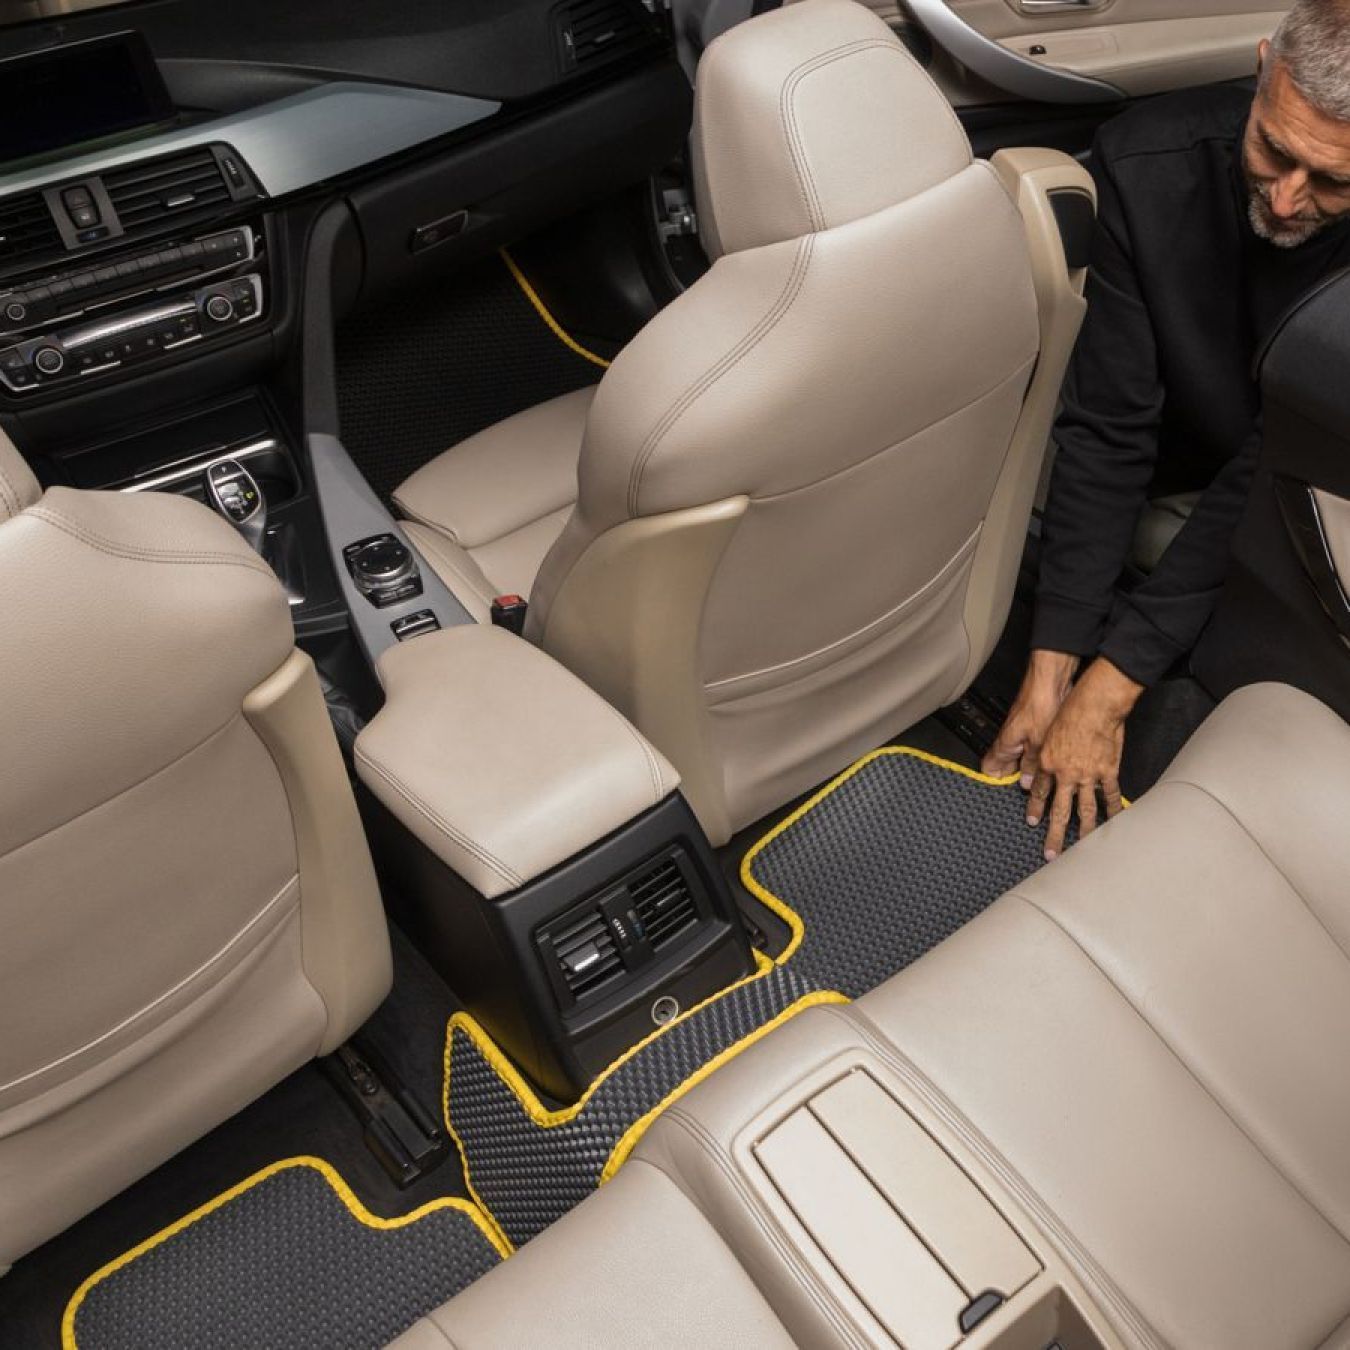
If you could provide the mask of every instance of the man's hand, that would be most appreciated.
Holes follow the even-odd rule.
[[[1050,822],[1045,844],[1045,857],[1051,861],[1063,851],[1066,833],[1076,804],[1080,836],[1092,832],[1098,821],[1097,789],[1100,785],[1106,817],[1114,817],[1122,808],[1119,771],[1124,741],[1124,723],[1144,689],[1104,658],[1097,658],[1068,695],[1042,746],[1038,771],[1029,796],[1027,825],[1039,825],[1050,802]]]
[[[1038,768],[1042,744],[1070,689],[1079,665],[1079,658],[1068,654],[1034,649],[1019,694],[994,744],[982,761],[982,772],[988,776],[1002,778],[1019,771],[1023,790],[1031,790]]]

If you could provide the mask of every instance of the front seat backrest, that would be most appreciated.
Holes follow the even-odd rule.
[[[709,46],[698,71],[693,144],[701,231],[713,268],[649,323],[617,359],[597,390],[580,456],[578,505],[533,589],[529,634],[623,710],[678,765],[691,801],[714,842],[769,811],[962,692],[987,655],[1005,618],[1050,414],[1040,409],[1038,445],[1021,424],[1042,338],[1026,226],[997,171],[978,161],[946,100],[884,23],[853,0],[806,0],[738,26]]]
[[[287,600],[271,571],[223,520],[185,497],[40,488],[23,460],[0,432],[0,764],[0,1262],[0,1270],[251,1101],[310,1057],[334,1049],[375,1006],[391,981],[388,936],[361,826],[311,661],[295,650]]]

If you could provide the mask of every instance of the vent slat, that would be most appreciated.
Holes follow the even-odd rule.
[[[572,69],[579,69],[589,64],[638,47],[650,39],[654,32],[644,10],[626,0],[572,0],[560,7],[556,21],[563,38],[564,63]]]
[[[151,228],[159,222],[228,202],[230,191],[213,153],[208,149],[196,149],[167,159],[112,171],[104,175],[104,185],[121,222],[128,233]]]
[[[105,182],[110,194],[160,180],[196,171],[215,169],[215,158],[208,150],[188,157],[180,157],[171,162],[116,170],[105,175]]]
[[[667,859],[645,876],[630,884],[629,889],[636,911],[645,931],[646,938],[654,950],[658,950],[672,942],[690,928],[697,925],[699,916],[695,901],[682,871],[673,859]]]
[[[622,960],[603,916],[597,909],[549,936],[558,967],[574,997],[580,998],[606,982],[622,968]],[[589,946],[593,947],[596,954],[581,970],[574,969],[569,962]]]
[[[8,268],[21,261],[36,262],[46,258],[60,256],[64,251],[64,244],[43,195],[35,193],[0,201],[0,267]]]

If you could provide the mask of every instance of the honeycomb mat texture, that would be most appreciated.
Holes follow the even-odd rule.
[[[72,1299],[62,1325],[63,1350],[233,1350],[237,1347],[285,1347],[289,1350],[363,1350],[383,1346],[419,1318],[498,1264],[500,1253],[463,1201],[435,1201],[406,1217],[383,1221],[368,1214],[333,1170],[317,1159],[292,1159],[267,1168],[90,1277]]]
[[[527,407],[598,381],[603,371],[566,347],[549,329],[514,280],[502,258],[494,256],[450,274],[440,285],[403,289],[356,313],[338,330],[336,347],[339,417],[342,442],[370,484],[385,501],[409,474],[464,438]]]
[[[650,1116],[740,1046],[812,1002],[860,996],[943,940],[1043,864],[1041,836],[1026,826],[1021,792],[907,748],[889,748],[868,756],[824,789],[749,852],[741,872],[748,888],[787,919],[795,935],[777,962],[685,1015],[618,1062],[569,1110],[547,1111],[472,1019],[462,1013],[451,1019],[447,1035],[445,1105],[447,1124],[459,1142],[471,1190],[515,1244],[528,1240],[575,1205],[622,1163]]]

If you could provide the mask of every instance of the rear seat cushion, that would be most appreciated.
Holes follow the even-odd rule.
[[[607,1185],[504,1263],[394,1341],[395,1350],[482,1350],[546,1344],[556,1350],[603,1346],[658,1350],[790,1350],[794,1344],[737,1261],[706,1220],[671,1180],[650,1165],[632,1161]]]
[[[1315,701],[1280,686],[1257,686],[1238,692],[1214,715],[1156,788],[1122,818],[1037,875],[928,957],[863,999],[858,1007],[983,1135],[1047,1208],[1063,1245],[1133,1343],[1232,1347],[1318,1346],[1350,1313],[1350,1075],[1343,1069],[1350,1022],[1350,729]]]

